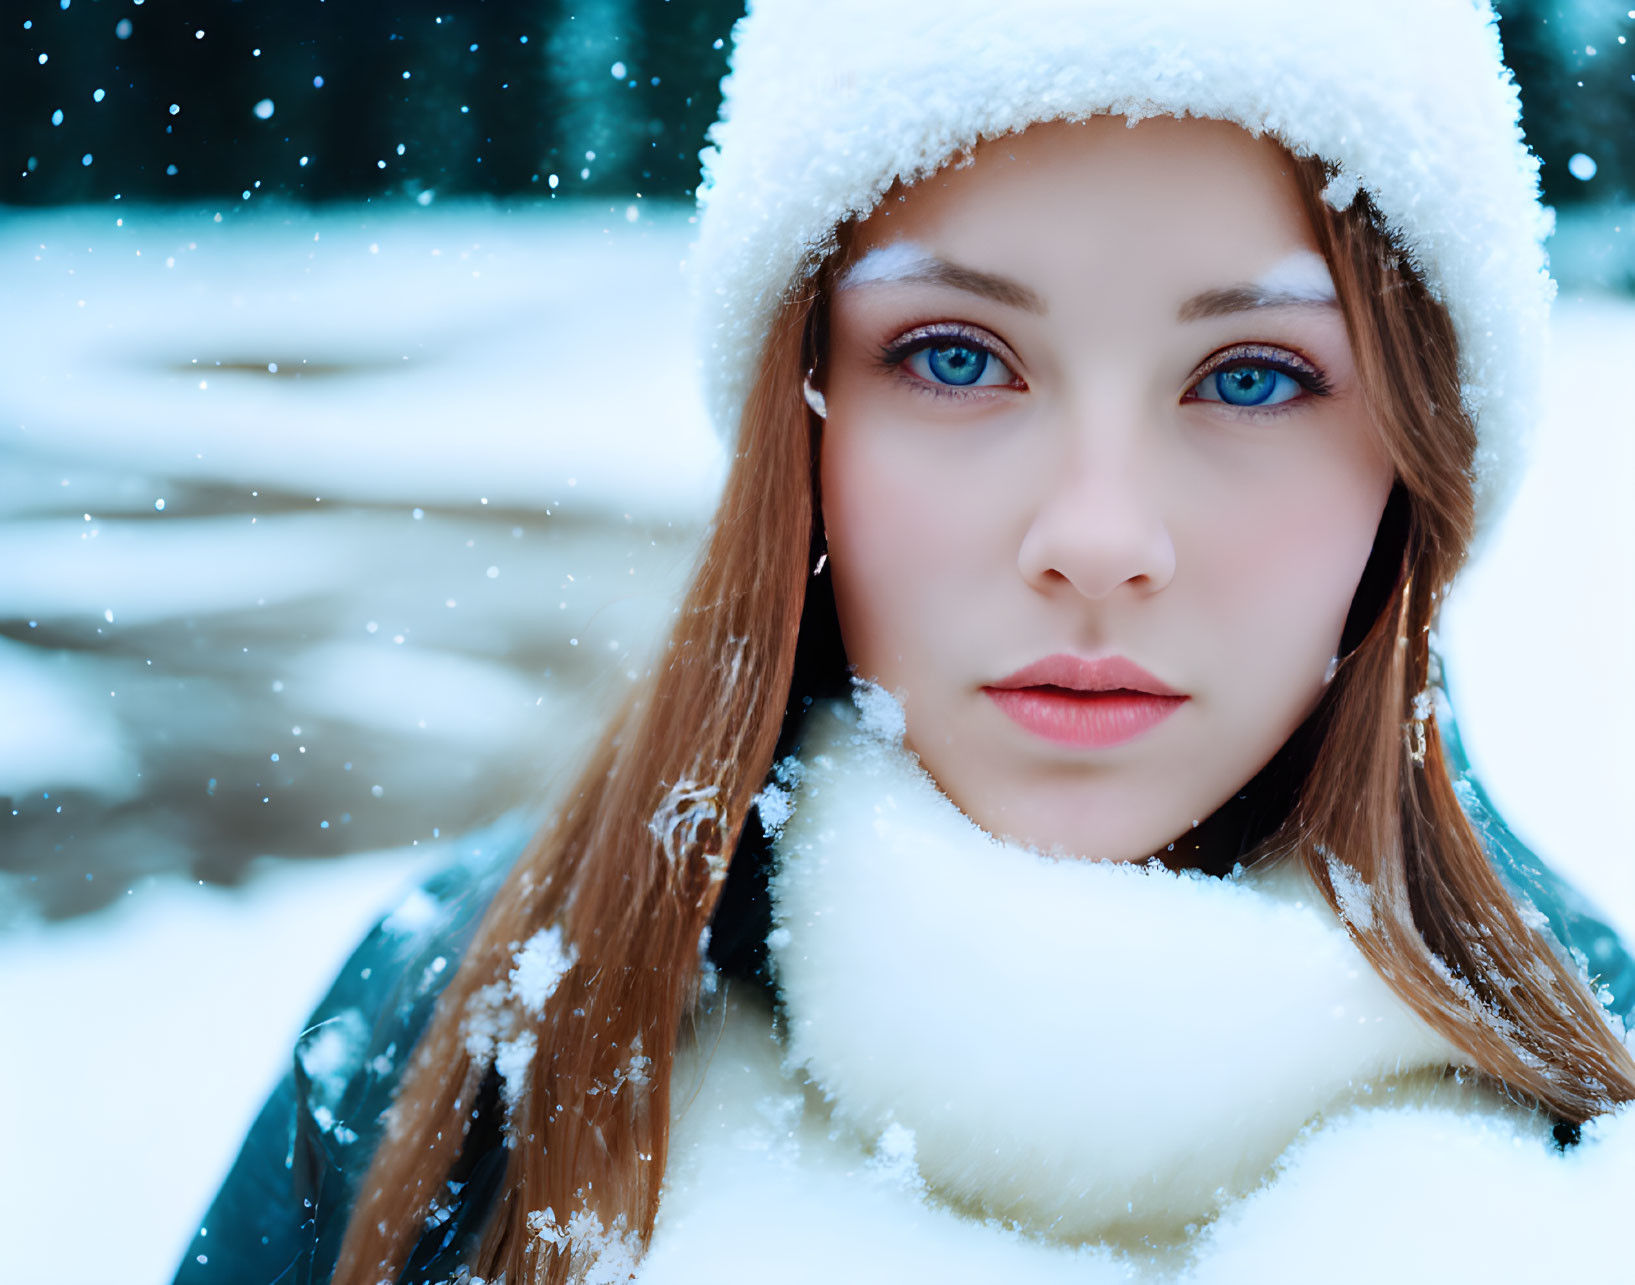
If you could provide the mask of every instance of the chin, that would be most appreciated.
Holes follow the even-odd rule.
[[[1060,825],[1038,825],[1036,817],[1032,824],[1019,825],[995,824],[962,807],[976,824],[995,836],[1050,855],[1083,860],[1119,863],[1140,862],[1156,855],[1162,857],[1176,846],[1191,828],[1190,822],[1180,823],[1181,836],[1170,827],[1159,828],[1134,822],[1123,826],[1097,826],[1093,832],[1086,832],[1084,817],[1096,815],[1092,806],[1077,811],[1072,819]],[[1014,812],[1005,819],[1015,820]]]

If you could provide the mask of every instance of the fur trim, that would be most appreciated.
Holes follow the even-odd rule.
[[[1218,1220],[1167,1242],[1077,1243],[1023,1233],[944,1203],[917,1173],[911,1145],[864,1150],[850,1133],[837,1130],[798,1073],[782,1068],[771,1016],[753,998],[730,1001],[700,1029],[698,1045],[677,1064],[669,1165],[650,1252],[637,1274],[643,1285],[747,1284],[770,1280],[785,1285],[898,1285],[907,1280],[944,1285],[1097,1285],[1160,1281],[1190,1285],[1379,1285],[1379,1281],[1594,1282],[1628,1279],[1629,1253],[1621,1233],[1635,1181],[1635,1115],[1627,1111],[1586,1126],[1583,1144],[1562,1155],[1530,1121],[1474,1106],[1364,1107],[1306,1130],[1255,1193],[1228,1205]],[[1127,1107],[1151,1120],[1170,1105],[1148,1097]]]
[[[1553,288],[1540,246],[1552,223],[1537,199],[1537,168],[1519,130],[1519,94],[1502,62],[1495,18],[1486,0],[1376,0],[1364,5],[1306,0],[1016,0],[948,0],[931,7],[894,0],[756,0],[738,26],[720,121],[711,130],[699,198],[704,215],[691,266],[700,300],[706,396],[719,432],[732,440],[773,313],[813,252],[825,251],[838,224],[872,209],[893,181],[923,178],[975,144],[1042,120],[1187,115],[1230,120],[1339,167],[1329,198],[1339,206],[1366,189],[1408,260],[1450,311],[1460,341],[1465,403],[1479,426],[1476,481],[1478,539],[1492,527],[1519,480],[1524,444],[1536,412],[1539,351]]]
[[[1628,1276],[1628,1254],[1617,1235],[1635,1179],[1635,1114],[1626,1111],[1586,1125],[1584,1143],[1563,1156],[1550,1143],[1547,1123],[1452,1078],[1418,1086],[1376,1070],[1438,1065],[1449,1054],[1380,988],[1335,921],[1291,880],[1210,880],[1048,859],[993,841],[965,820],[900,748],[885,699],[854,715],[817,710],[801,764],[783,773],[796,792],[762,802],[786,820],[775,887],[775,950],[787,1004],[784,1036],[758,996],[711,988],[674,1067],[669,1157],[651,1249],[636,1275],[643,1285],[937,1281],[942,1285],[1090,1285],[1159,1280],[1196,1285],[1306,1285],[1310,1282],[1612,1280]],[[1165,1230],[1128,1221],[1128,1213],[1218,1203],[1201,1174],[1233,1167],[1226,1139],[1261,1154],[1301,1110],[1326,1105],[1260,1173],[1211,1221]]]
[[[787,1012],[789,1058],[831,1099],[835,1115],[871,1142],[899,1128],[911,1135],[922,1176],[949,1199],[1051,1234],[1084,1240],[1127,1225],[1165,1234],[1213,1214],[1225,1195],[1249,1191],[1312,1116],[1369,1094],[1390,1097],[1416,1072],[1437,1078],[1460,1054],[1406,1007],[1363,960],[1341,924],[1294,867],[1224,880],[1175,874],[1159,868],[1050,858],[988,836],[952,805],[895,739],[864,728],[851,707],[834,702],[808,718],[795,811],[777,843],[772,958]],[[886,698],[878,688],[864,688],[866,709]]]

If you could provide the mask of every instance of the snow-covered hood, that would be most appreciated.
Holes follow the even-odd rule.
[[[861,688],[865,714],[838,702],[819,708],[808,722],[791,815],[778,839],[771,952],[786,1014],[788,1057],[831,1100],[834,1116],[864,1141],[911,1139],[921,1175],[945,1198],[1056,1236],[1086,1240],[1126,1227],[1168,1232],[1213,1214],[1224,1197],[1251,1189],[1308,1120],[1369,1090],[1388,1095],[1407,1077],[1458,1065],[1462,1055],[1402,1003],[1366,962],[1302,873],[1290,867],[1223,880],[1144,866],[1052,858],[991,837],[962,815],[896,739],[889,696]]]
[[[702,226],[689,268],[697,291],[705,393],[717,430],[732,441],[772,319],[809,253],[826,249],[838,224],[873,210],[895,180],[918,181],[977,144],[1041,121],[1082,119],[1099,114],[1195,116],[1234,122],[1338,167],[1329,199],[1343,208],[1360,188],[1368,193],[1395,242],[1449,312],[1459,341],[1463,397],[1480,433],[1474,472],[1478,544],[1502,512],[1520,475],[1524,443],[1538,414],[1537,357],[1553,292],[1541,245],[1552,223],[1538,201],[1537,165],[1520,136],[1518,91],[1501,60],[1496,19],[1488,0],[1371,0],[1365,4],[1313,3],[1309,0],[945,0],[933,6],[890,0],[755,0],[736,28],[720,121],[712,128],[699,193]]]

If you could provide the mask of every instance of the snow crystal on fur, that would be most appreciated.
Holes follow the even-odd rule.
[[[1460,1089],[1455,1102],[1393,1106],[1378,1100],[1305,1129],[1256,1190],[1171,1246],[1139,1244],[1120,1249],[1023,1234],[946,1202],[833,1124],[814,1094],[802,1094],[800,1074],[783,1069],[771,1014],[742,992],[719,1029],[709,1029],[679,1063],[670,1155],[652,1248],[637,1274],[643,1285],[694,1285],[702,1278],[723,1282],[776,1281],[783,1285],[898,1285],[905,1281],[934,1281],[941,1285],[1159,1285],[1377,1285],[1381,1282],[1603,1282],[1629,1279],[1632,1258],[1621,1228],[1635,1177],[1635,1113],[1627,1111],[1586,1125],[1583,1144],[1562,1155],[1550,1142],[1547,1122],[1526,1119]],[[1153,1093],[1119,1105],[1149,1122],[1161,1117],[1168,1104]],[[1058,1102],[1097,1088],[1064,1075],[1051,1089]],[[886,1130],[887,1160],[907,1154],[908,1133]],[[999,1116],[1013,1109],[1016,1098],[1006,1095],[986,1108]],[[1186,1010],[1183,996],[1171,1012],[1153,1020],[1178,1020]]]
[[[1340,167],[1327,196],[1339,206],[1366,190],[1406,258],[1449,309],[1460,343],[1464,401],[1480,427],[1476,475],[1478,537],[1489,530],[1513,493],[1536,404],[1540,346],[1552,290],[1541,245],[1551,225],[1537,198],[1537,165],[1519,133],[1519,94],[1501,60],[1496,23],[1486,0],[1372,0],[1365,4],[1315,4],[1308,0],[1162,0],[1138,4],[1125,0],[947,0],[934,6],[876,0],[757,0],[737,28],[721,120],[712,128],[699,197],[703,213],[691,269],[700,302],[706,394],[719,432],[733,438],[771,318],[805,264],[826,250],[839,223],[872,210],[893,181],[923,178],[976,144],[1042,120],[1187,115],[1231,121]]]
[[[770,782],[754,796],[752,803],[758,814],[763,831],[769,836],[776,837],[792,813],[793,803],[790,793],[775,782]]]
[[[1587,1125],[1582,1145],[1559,1155],[1539,1129],[1501,1117],[1428,1107],[1420,1110],[1353,1113],[1314,1132],[1290,1152],[1276,1180],[1226,1214],[1204,1240],[1185,1285],[1234,1285],[1238,1282],[1522,1281],[1607,1281],[1632,1279],[1635,1256],[1613,1231],[1625,1225],[1635,1180],[1635,1114],[1626,1111]]]
[[[897,697],[873,681],[853,678],[852,700],[858,712],[858,733],[891,746],[901,745],[906,734],[906,713]]]

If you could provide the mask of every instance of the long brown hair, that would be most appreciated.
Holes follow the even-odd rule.
[[[801,396],[802,375],[819,354],[824,290],[840,254],[834,252],[793,286],[764,345],[725,492],[700,565],[651,680],[612,723],[552,823],[515,863],[418,1045],[348,1222],[334,1277],[336,1285],[374,1285],[401,1272],[459,1158],[495,1047],[473,1024],[534,1043],[523,1092],[511,1088],[503,1174],[478,1242],[465,1260],[473,1276],[544,1285],[575,1280],[611,1245],[638,1256],[652,1232],[665,1170],[671,1063],[698,988],[700,949],[753,798],[768,773],[786,716],[814,549],[816,429]],[[1381,233],[1364,197],[1341,212],[1324,202],[1322,164],[1292,161],[1317,239],[1334,275],[1360,374],[1399,480],[1347,629],[1349,651],[1303,737],[1286,802],[1255,851],[1295,855],[1340,915],[1368,961],[1408,1004],[1508,1093],[1575,1123],[1635,1095],[1635,1066],[1577,973],[1527,921],[1498,878],[1453,791],[1429,703],[1431,624],[1470,539],[1475,428],[1461,407],[1455,335],[1449,318]],[[519,949],[551,929],[560,933],[561,982],[529,1008],[506,996]]]

